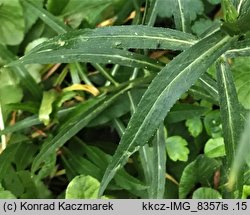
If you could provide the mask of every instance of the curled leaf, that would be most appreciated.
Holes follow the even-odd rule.
[[[99,90],[95,87],[90,85],[84,84],[85,85],[81,84],[74,84],[70,86],[63,89],[64,92],[78,90],[86,91],[90,93],[95,96],[99,95]]]

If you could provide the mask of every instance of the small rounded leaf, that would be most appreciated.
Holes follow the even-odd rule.
[[[183,161],[187,161],[188,159],[189,150],[187,147],[188,144],[186,140],[179,136],[174,136],[167,138],[166,142],[166,146],[167,152],[171,160],[176,161],[178,160]]]
[[[212,138],[207,141],[205,145],[204,151],[206,156],[212,158],[220,157],[225,156],[225,152],[224,139],[221,137],[217,138]]]
[[[205,187],[201,187],[194,191],[192,198],[195,199],[222,199],[222,197],[220,193],[218,191],[211,188]]]
[[[186,125],[188,128],[189,133],[194,137],[197,137],[202,131],[203,127],[201,119],[198,117],[193,117],[195,118],[188,119],[185,124],[186,124]]]
[[[98,192],[100,185],[99,181],[91,176],[79,175],[80,176],[76,176],[69,184],[66,190],[66,193],[65,198],[68,199],[97,199],[98,197]]]

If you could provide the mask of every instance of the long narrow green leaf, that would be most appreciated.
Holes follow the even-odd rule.
[[[98,100],[97,101],[94,105],[89,105],[92,106],[82,110],[77,110],[77,112],[75,115],[74,113],[59,127],[58,132],[54,138],[53,138],[49,141],[45,143],[42,149],[38,155],[36,157],[32,165],[32,171],[35,172],[39,167],[48,154],[55,152],[56,149],[60,147],[73,136],[82,129],[93,119],[104,110],[113,102],[123,93],[129,89],[128,87],[127,87],[107,99],[104,97]]]
[[[179,29],[184,32],[189,32],[190,30],[190,17],[188,8],[185,7],[185,0],[177,0],[173,2],[175,2],[174,19],[175,20],[176,28]]]
[[[241,56],[250,56],[250,39],[245,39],[247,40],[240,41],[236,43],[235,44],[234,46],[235,48],[228,50],[225,54],[227,57],[232,58],[233,58]]]
[[[47,51],[35,53],[30,54],[21,58],[17,61],[11,63],[8,65],[13,66],[23,64],[29,64],[38,63],[42,64],[55,63],[64,63],[81,62],[104,63],[111,63],[118,64],[126,66],[144,68],[150,70],[159,71],[163,66],[163,64],[147,57],[139,54],[137,54],[123,50],[115,49],[111,49],[105,48],[107,49],[95,48],[97,49],[87,47],[83,48],[79,49],[75,49],[57,50]]]
[[[241,135],[240,143],[238,146],[235,158],[232,164],[232,166],[229,177],[229,184],[228,182],[229,188],[232,188],[237,180],[240,176],[239,174],[244,165],[244,161],[249,160],[250,146],[250,132],[249,134],[250,128],[250,113],[249,113],[246,121],[244,130],[242,134]],[[250,163],[248,163],[248,166],[250,166]]]
[[[204,39],[197,43],[189,49],[182,53],[169,63],[156,77],[152,82],[140,102],[135,113],[132,117],[117,149],[113,158],[113,160],[107,169],[102,181],[99,195],[102,195],[106,187],[117,171],[121,166],[125,164],[130,155],[134,153],[140,146],[145,144],[154,134],[157,129],[166,116],[169,110],[182,94],[192,86],[197,80],[215,60],[231,46],[231,42],[233,39],[219,31]]]
[[[217,65],[217,77],[219,93],[220,112],[221,114],[223,134],[225,145],[226,156],[227,162],[227,167],[229,171],[235,156],[236,150],[239,140],[239,136],[241,132],[242,126],[242,122],[240,112],[241,108],[238,99],[236,89],[234,83],[233,76],[228,63],[223,58]],[[238,178],[236,188],[235,188],[238,192],[238,196],[234,196],[234,198],[240,198],[241,196],[242,188],[241,184],[243,179],[243,172]]]
[[[148,26],[153,26],[157,17],[158,13],[158,7],[159,7],[158,5],[160,1],[161,0],[151,0],[150,3],[150,5],[146,15],[146,19],[145,24]]]
[[[204,75],[199,78],[199,81],[204,89],[210,94],[215,101],[218,101],[218,91],[216,82],[211,76],[206,73]]]
[[[154,162],[153,169],[152,182],[150,188],[151,194],[150,198],[157,199],[162,199],[164,195],[165,191],[165,184],[166,164],[166,137],[165,133],[166,133],[163,123],[157,131],[156,134],[155,139],[153,142],[153,164]]]
[[[31,11],[46,23],[54,30],[59,34],[65,33],[71,29],[63,23],[59,20],[55,19],[55,17],[50,13],[46,10],[42,8],[37,7],[32,1],[28,0],[21,0],[24,6],[30,8]]]
[[[89,49],[94,48],[117,48],[121,49],[123,48],[130,49],[128,48],[145,49],[160,49],[183,50],[188,48],[196,42],[196,38],[190,34],[184,33],[183,32],[171,29],[166,29],[157,27],[153,27],[138,25],[133,25],[131,26],[117,26],[105,27],[93,29],[84,29],[72,31],[65,34],[60,35],[49,40],[39,45],[29,52],[32,53],[36,53],[44,51],[52,50],[69,49],[80,49],[88,47]]]
[[[194,98],[203,99],[211,103],[216,104],[218,103],[218,95],[216,99],[209,94],[208,93],[207,91],[206,91],[202,88],[198,86],[193,86],[189,89],[188,93],[189,91],[189,94],[193,96]]]

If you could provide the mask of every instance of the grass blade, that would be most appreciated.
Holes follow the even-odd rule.
[[[238,99],[236,89],[234,83],[233,76],[228,63],[227,63],[226,59],[221,59],[217,66],[217,76],[219,95],[219,100],[222,123],[223,134],[225,145],[227,168],[229,170],[235,157],[236,149],[239,140],[239,136],[241,132],[242,126],[242,122],[239,109],[241,109]],[[240,196],[230,196],[233,198],[241,198],[242,187],[243,173],[242,171],[242,175],[238,175],[237,184],[235,188],[239,193],[237,194]]]
[[[156,77],[152,82],[140,102],[135,113],[132,117],[111,162],[106,171],[101,184],[99,195],[101,196],[109,182],[114,176],[116,172],[121,166],[125,164],[130,155],[137,151],[140,146],[145,144],[153,135],[166,116],[168,111],[183,93],[188,90],[215,60],[231,46],[231,42],[233,39],[225,35],[219,31],[204,39],[197,43],[189,49],[182,53],[169,63]],[[160,111],[163,109],[167,111]]]

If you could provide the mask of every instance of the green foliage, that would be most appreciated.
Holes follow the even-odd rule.
[[[232,65],[232,70],[234,77],[235,82],[235,86],[237,91],[239,101],[246,109],[250,109],[250,91],[249,87],[250,81],[250,67],[248,63],[249,58],[235,58]]]
[[[204,153],[207,157],[214,158],[218,157],[225,156],[225,150],[224,141],[222,137],[217,137],[219,138],[212,138],[207,141],[205,146],[204,149]]]
[[[250,54],[249,25],[250,1],[212,0],[156,0],[152,1],[140,0],[135,1],[115,0],[72,1],[66,0],[26,0],[14,1],[0,0],[0,134],[1,138],[0,163],[0,198],[77,198],[84,199],[104,197],[117,198],[206,198],[247,198],[249,194],[249,118],[246,113],[250,108],[249,60]]]
[[[192,198],[195,199],[222,199],[222,198],[221,194],[217,191],[211,188],[207,188],[203,187],[204,188],[198,188],[198,189],[194,191]]]
[[[197,137],[202,131],[203,127],[201,119],[197,117],[189,119],[186,122],[186,126],[187,126],[190,133],[193,137]]]
[[[68,199],[96,199],[98,196],[98,192],[100,185],[100,183],[94,178],[90,176],[78,175],[80,176],[76,176],[69,184],[66,190],[65,198]]]
[[[167,137],[166,144],[166,148],[168,155],[169,156],[171,160],[176,161],[178,160],[183,161],[187,161],[188,159],[189,150],[187,147],[188,144],[186,140],[179,136],[173,136],[168,138]]]
[[[0,20],[1,24],[0,31],[0,42],[4,44],[12,45],[16,45],[20,43],[22,40],[24,36],[24,32],[25,26],[23,16],[23,11],[21,5],[18,0],[14,0],[10,1],[6,0],[1,0],[0,3]]]
[[[0,185],[0,199],[16,199],[16,198],[10,191],[6,190],[3,190],[5,189],[1,186],[3,185]]]

